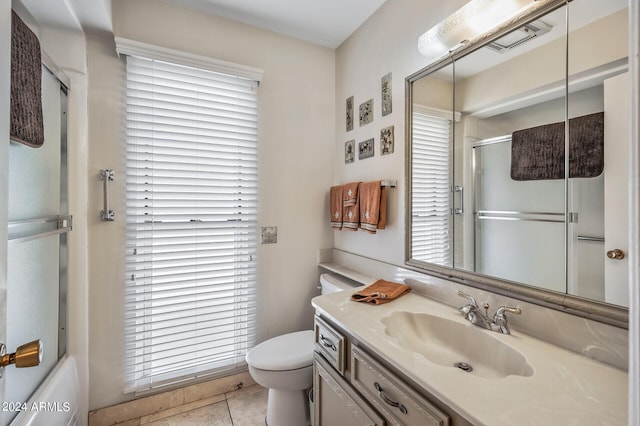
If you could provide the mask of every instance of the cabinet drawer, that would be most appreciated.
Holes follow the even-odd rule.
[[[444,426],[449,425],[449,417],[420,395],[405,385],[390,372],[377,362],[357,347],[351,346],[351,383],[386,419],[391,424],[413,426]]]
[[[345,366],[345,350],[346,340],[343,335],[318,317],[315,317],[315,323],[314,327],[315,335],[315,347],[316,351],[322,354],[325,358],[340,374],[344,374]]]

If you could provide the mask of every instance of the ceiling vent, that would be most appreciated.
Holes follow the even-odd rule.
[[[549,32],[552,28],[551,26],[539,20],[527,24],[496,40],[486,45],[490,49],[500,53],[504,53],[519,46],[536,37],[538,37]]]

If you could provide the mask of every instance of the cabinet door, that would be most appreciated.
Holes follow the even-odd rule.
[[[314,365],[314,408],[315,426],[385,426],[384,420],[374,411],[356,394],[351,390],[349,385],[329,367],[325,361],[316,358]]]

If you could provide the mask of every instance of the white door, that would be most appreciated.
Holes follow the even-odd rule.
[[[613,253],[613,260],[608,256],[605,260],[605,302],[628,307],[628,247],[629,175],[628,171],[629,151],[629,74],[625,73],[609,79],[604,82],[605,136],[605,158],[604,162],[605,190],[605,255]],[[624,259],[616,258],[614,250],[620,250],[624,255]]]

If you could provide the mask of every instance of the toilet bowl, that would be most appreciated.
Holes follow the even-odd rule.
[[[313,366],[314,334],[313,330],[305,330],[281,335],[260,343],[249,351],[246,356],[246,361],[249,367],[249,372],[257,384],[269,389],[266,422],[267,426],[304,426],[310,424],[310,419],[307,395],[307,391],[313,384]],[[352,284],[337,277],[324,273],[320,278],[322,294],[326,294],[353,288]]]
[[[260,385],[269,389],[266,421],[268,425],[279,426],[309,425],[306,391],[312,385],[314,334],[312,330],[306,330],[275,337],[258,345],[248,352],[246,359],[251,376]]]

